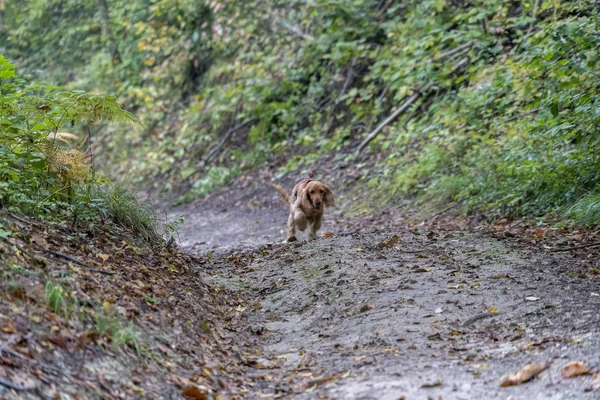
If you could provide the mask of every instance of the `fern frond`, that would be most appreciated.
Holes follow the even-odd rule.
[[[55,100],[66,111],[68,111],[66,120],[73,119],[85,119],[95,121],[105,118],[108,121],[116,121],[141,123],[135,116],[121,107],[117,102],[114,96],[95,95],[79,91],[72,91],[68,92],[57,92],[55,95]]]

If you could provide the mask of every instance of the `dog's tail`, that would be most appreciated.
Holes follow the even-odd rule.
[[[279,185],[268,182],[267,183],[275,189],[279,194],[282,199],[286,204],[286,205],[290,205],[292,204],[291,197],[285,190],[284,188]]]

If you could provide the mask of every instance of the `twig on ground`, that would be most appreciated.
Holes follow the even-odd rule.
[[[459,205],[467,199],[467,197],[463,197],[455,202],[455,203],[448,207],[443,210],[440,211],[432,216],[431,218],[434,220],[438,217],[451,210]]]
[[[482,313],[484,314],[479,314],[472,317],[468,319],[460,326],[465,327],[466,327],[478,321],[489,318],[497,316],[499,314],[486,313]]]
[[[29,221],[22,218],[14,214],[15,213],[7,213],[7,214],[9,217],[21,222],[25,224],[30,225],[32,224],[32,221]]]
[[[54,366],[26,356],[14,350],[9,347],[0,349],[0,358],[3,352],[11,355],[22,360],[32,363],[41,367],[41,368],[51,372],[57,375],[64,375],[64,371]]]
[[[597,243],[594,243],[582,245],[564,248],[552,249],[547,250],[550,252],[564,252],[581,249],[587,248],[596,247],[600,246],[600,242],[595,242]]]
[[[91,266],[77,259],[66,254],[50,250],[44,250],[47,252],[52,255],[68,260],[81,266],[91,271],[107,275],[113,275],[116,273],[115,272],[98,269]]]
[[[4,379],[0,377],[0,385],[4,386],[8,388],[20,391],[28,391],[36,389],[36,387],[34,386],[24,386],[16,384],[10,381]]]

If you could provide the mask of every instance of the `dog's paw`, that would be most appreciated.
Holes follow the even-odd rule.
[[[309,235],[309,239],[312,240],[316,240],[317,238],[317,237],[316,233],[312,232]]]
[[[289,237],[286,241],[288,243],[294,242],[298,240],[297,239],[295,236],[293,236]]]

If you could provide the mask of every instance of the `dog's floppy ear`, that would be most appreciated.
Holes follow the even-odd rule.
[[[304,208],[309,209],[313,207],[308,188],[305,186],[304,188],[300,189],[299,198],[300,202]]]
[[[323,200],[324,205],[330,207],[335,206],[335,201],[333,192],[328,187],[324,185],[325,187],[325,192]]]

